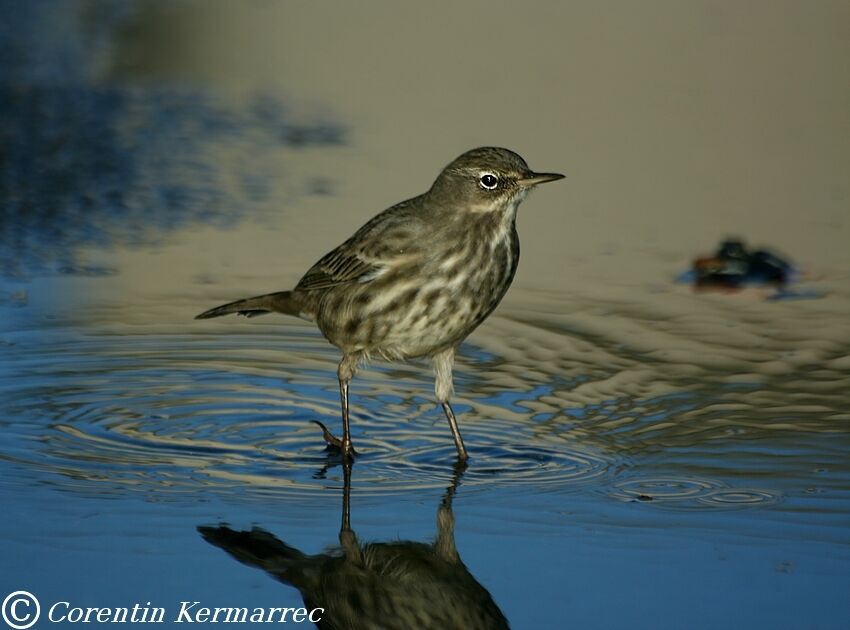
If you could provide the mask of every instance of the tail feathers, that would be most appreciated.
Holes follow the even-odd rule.
[[[304,570],[311,566],[311,557],[283,542],[267,531],[256,527],[249,531],[236,531],[223,524],[217,527],[201,526],[197,528],[202,537],[209,543],[224,550],[238,561],[249,566],[263,569],[276,577],[299,587],[303,585]]]
[[[233,313],[237,313],[249,317],[253,317],[273,312],[297,316],[300,314],[300,308],[293,296],[291,291],[283,291],[239,300],[225,304],[206,311],[196,316],[195,319],[204,319],[213,318]]]

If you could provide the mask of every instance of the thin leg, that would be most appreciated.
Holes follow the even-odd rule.
[[[454,539],[454,527],[455,523],[452,508],[452,503],[456,490],[460,484],[461,478],[467,467],[466,461],[459,460],[455,463],[453,476],[451,485],[447,488],[437,512],[437,533],[434,548],[438,556],[449,562],[456,563],[460,562]]]
[[[361,353],[344,354],[338,368],[338,373],[343,431],[342,439],[336,438],[320,421],[312,420],[323,430],[323,436],[328,445],[341,449],[344,461],[351,461],[356,453],[353,447],[350,434],[349,389],[349,384],[356,371],[357,364],[361,357]]]
[[[344,460],[349,460],[354,457],[355,452],[352,445],[350,434],[349,389],[349,384],[356,371],[357,365],[361,357],[361,353],[357,352],[350,354],[344,354],[342,359],[338,367],[338,374],[340,393],[343,432],[341,448]]]
[[[339,383],[342,415],[342,420],[343,432],[341,448],[344,460],[349,460],[353,455],[353,450],[350,433],[349,398],[349,381],[340,379]]]
[[[341,526],[341,531],[351,531],[350,512],[351,475],[352,473],[352,463],[346,460],[343,464],[343,478],[344,482],[343,489],[343,504]]]
[[[351,480],[352,470],[352,461],[347,459],[342,463],[344,479],[342,516],[339,537],[341,547],[347,560],[358,564],[362,564],[362,553],[355,532],[351,529],[350,508]]]
[[[434,355],[432,359],[435,373],[435,392],[438,400],[441,404],[449,423],[457,451],[459,461],[464,462],[469,458],[463,442],[455,415],[448,400],[453,392],[453,386],[452,369],[455,352],[455,348],[449,348]]]
[[[465,448],[456,418],[449,402],[445,401],[441,403],[446,416],[448,420],[455,444],[457,450],[458,460],[464,462],[468,459],[468,454]]]

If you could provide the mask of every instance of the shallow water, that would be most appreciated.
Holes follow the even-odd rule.
[[[183,600],[209,606],[302,606],[300,592],[277,581],[274,568],[234,552],[210,532],[259,529],[256,557],[272,536],[311,555],[338,546],[346,472],[312,420],[339,432],[336,351],[310,324],[280,317],[192,321],[196,313],[229,299],[292,286],[311,263],[377,210],[425,188],[456,151],[449,141],[433,141],[402,169],[392,120],[362,119],[366,104],[354,93],[332,107],[303,70],[283,73],[290,83],[240,86],[232,67],[210,74],[205,28],[235,29],[220,40],[249,58],[265,45],[243,41],[242,21],[261,30],[275,9],[261,3],[235,15],[229,5],[183,3],[50,3],[50,14],[28,4],[3,31],[0,269],[0,502],[3,506],[0,596],[20,588],[35,594],[43,605],[66,600],[76,606],[161,606],[172,621]],[[690,226],[643,196],[616,212],[587,199],[595,156],[564,155],[532,126],[524,153],[534,168],[579,172],[524,202],[519,227],[525,249],[518,278],[499,310],[462,346],[455,370],[455,407],[472,461],[465,471],[453,467],[454,447],[425,364],[372,363],[352,384],[353,438],[359,453],[348,484],[352,528],[361,542],[409,544],[445,540],[449,521],[462,563],[515,628],[845,627],[850,616],[850,281],[847,244],[846,182],[836,177],[802,223],[778,226],[746,213],[718,228],[698,212]],[[674,279],[729,230],[774,241],[804,268],[795,288],[807,299],[775,300],[767,288],[731,294],[694,292]],[[696,3],[693,10],[709,12],[719,33],[742,20],[759,35],[757,23]],[[492,141],[483,130],[462,134],[450,127],[443,134],[472,145]],[[458,72],[444,77],[468,100],[481,97]],[[636,212],[656,222],[655,229],[628,229]],[[681,28],[702,28],[679,14]],[[518,126],[499,137],[523,137]],[[421,605],[434,613],[441,600]]]

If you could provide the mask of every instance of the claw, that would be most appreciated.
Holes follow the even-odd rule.
[[[342,441],[331,433],[323,423],[317,420],[312,420],[312,422],[319,426],[322,430],[323,434],[323,438],[329,446],[333,446],[337,448],[342,448]]]
[[[328,447],[337,449],[342,452],[343,450],[343,444],[342,440],[333,435],[323,423],[317,420],[310,420],[322,429],[323,437],[328,446]],[[357,454],[352,445],[351,448],[351,455],[355,455]]]

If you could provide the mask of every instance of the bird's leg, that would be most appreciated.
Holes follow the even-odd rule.
[[[353,447],[350,436],[349,389],[349,384],[356,371],[357,365],[361,357],[361,353],[344,354],[338,368],[338,377],[339,381],[343,435],[341,440],[331,433],[323,423],[317,420],[312,421],[322,429],[324,441],[329,445],[340,449],[344,460],[349,460],[357,454]]]
[[[459,461],[464,462],[469,458],[463,442],[455,415],[449,402],[453,389],[452,367],[456,348],[451,347],[436,354],[432,358],[435,374],[435,391],[437,399],[441,404],[450,426],[457,451]]]
[[[352,444],[350,434],[349,389],[349,384],[356,371],[357,365],[361,357],[361,353],[353,353],[351,354],[345,353],[338,367],[343,433],[341,444],[342,455],[345,460],[351,459],[355,454]]]
[[[347,459],[342,463],[344,479],[343,492],[343,501],[341,523],[339,536],[340,544],[346,558],[350,561],[358,563],[362,563],[362,556],[359,544],[356,535],[351,527],[350,516],[350,505],[352,462]]]
[[[342,442],[340,439],[333,435],[331,431],[321,421],[313,419],[312,422],[318,425],[322,430],[323,434],[323,438],[328,445],[340,449],[342,448]]]
[[[346,460],[343,464],[343,504],[341,522],[341,532],[351,532],[350,507],[351,478],[352,468],[352,463]]]
[[[350,379],[346,380],[340,378],[339,382],[340,390],[343,436],[341,442],[341,448],[344,460],[349,460],[352,455],[353,449],[350,436],[350,422],[349,399],[349,385]]]
[[[443,401],[441,404],[448,420],[457,451],[458,461],[466,461],[468,458],[468,454],[463,443],[462,437],[460,433],[457,421],[449,401]]]
[[[466,460],[459,460],[455,463],[451,486],[447,488],[437,512],[437,534],[434,546],[437,555],[449,562],[458,563],[460,559],[456,547],[454,537],[454,517],[452,509],[452,501],[457,489],[460,484],[461,478],[467,467]]]

